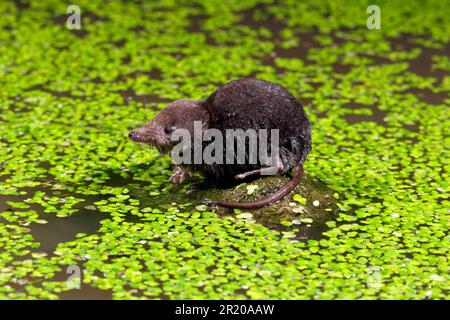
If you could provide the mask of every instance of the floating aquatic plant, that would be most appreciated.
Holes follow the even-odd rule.
[[[0,299],[59,299],[78,293],[67,282],[73,268],[81,270],[81,292],[88,286],[115,299],[185,299],[357,299],[444,299],[449,297],[450,153],[450,98],[448,1],[376,1],[382,9],[382,29],[366,29],[367,3],[356,1],[252,1],[157,1],[140,4],[134,2],[78,0],[82,15],[81,31],[66,29],[66,3],[51,1],[9,2],[0,2],[0,278]],[[253,213],[243,212],[223,216],[185,195],[185,188],[177,189],[168,182],[170,160],[153,150],[127,141],[127,131],[151,117],[169,101],[180,98],[203,99],[219,85],[236,78],[250,76],[281,83],[304,103],[313,126],[313,151],[305,164],[308,175],[337,191],[331,193],[339,210],[338,218],[327,221],[318,238],[298,238],[301,231],[319,226],[315,218],[303,217],[304,205],[329,210],[321,199],[294,194],[287,205],[297,215],[280,221],[278,229],[257,223]],[[253,197],[262,189],[248,185],[243,191]]]

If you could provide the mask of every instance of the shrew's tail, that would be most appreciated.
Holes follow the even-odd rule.
[[[288,194],[297,186],[300,181],[303,174],[303,166],[300,162],[294,169],[294,174],[292,179],[288,182],[281,188],[268,197],[260,200],[249,202],[245,202],[213,200],[207,200],[203,201],[207,204],[230,208],[247,209],[258,209],[268,205],[276,202],[280,200]]]

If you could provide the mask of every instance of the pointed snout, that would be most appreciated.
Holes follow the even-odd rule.
[[[141,141],[142,137],[140,133],[138,132],[140,131],[131,131],[128,136],[130,140],[137,142]]]

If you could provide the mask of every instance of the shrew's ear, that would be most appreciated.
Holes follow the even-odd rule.
[[[210,118],[210,114],[208,110],[204,105],[204,100],[199,100],[201,101],[195,101],[195,102],[197,106],[195,109],[197,115],[196,116],[196,117],[201,119],[202,123],[202,132],[204,133],[209,127]]]

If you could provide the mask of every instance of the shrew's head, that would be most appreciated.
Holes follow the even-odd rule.
[[[209,113],[202,105],[202,101],[177,100],[166,107],[162,111],[146,124],[129,133],[129,137],[132,141],[144,143],[157,148],[162,152],[165,153],[169,152],[176,143],[171,141],[172,134],[178,129],[184,129],[189,131],[192,137],[194,133],[194,121],[202,121],[203,130],[208,126],[209,118]]]

